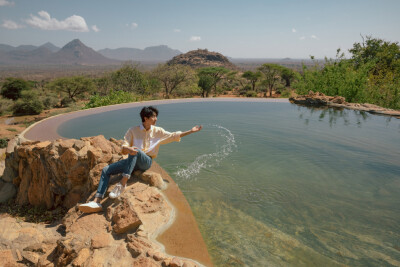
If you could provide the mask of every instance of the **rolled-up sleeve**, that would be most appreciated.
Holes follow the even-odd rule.
[[[161,133],[162,135],[160,144],[167,144],[173,142],[180,142],[181,138],[180,136],[182,132],[181,131],[171,132],[165,131],[165,130],[161,128]]]
[[[129,147],[133,146],[133,132],[131,127],[125,134],[124,139],[124,144],[123,142],[122,147]]]

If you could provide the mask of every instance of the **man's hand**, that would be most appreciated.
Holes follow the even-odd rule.
[[[200,131],[202,129],[202,125],[198,126],[197,125],[195,126],[191,129],[191,132],[194,132],[192,133]]]
[[[189,134],[197,132],[201,130],[202,128],[202,126],[194,126],[191,130],[181,133],[180,137],[183,137],[189,135]]]
[[[138,148],[133,146],[134,147],[125,147],[125,145],[122,149],[122,154],[126,154],[135,155],[138,153]]]

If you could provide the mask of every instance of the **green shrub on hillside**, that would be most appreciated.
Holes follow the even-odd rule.
[[[59,106],[59,101],[60,103],[58,96],[56,94],[52,93],[49,92],[46,96],[43,97],[42,95],[41,100],[44,106],[44,109],[49,109],[54,108]]]
[[[257,92],[250,90],[248,91],[247,91],[245,95],[247,96],[245,97],[257,97]]]
[[[15,78],[9,77],[11,78],[7,78],[5,82],[3,83],[1,91],[1,95],[5,98],[16,100],[20,98],[23,91],[31,89],[31,84],[23,79],[19,78]]]
[[[3,115],[5,112],[10,111],[13,104],[13,101],[9,99],[3,98],[1,98],[0,101],[0,115]]]
[[[119,91],[111,91],[108,95],[104,96],[95,95],[91,97],[89,102],[85,105],[84,109],[117,104],[125,103],[134,102],[138,101],[139,98],[135,95],[129,92]]]
[[[60,107],[68,107],[73,103],[75,102],[72,99],[68,97],[65,97],[61,99],[60,103]]]
[[[13,115],[21,116],[22,115],[36,115],[41,113],[44,108],[43,104],[40,100],[35,92],[31,91],[23,91],[21,99],[17,100],[14,105],[12,109],[13,111]]]
[[[317,92],[318,91],[331,96],[339,95],[345,97],[348,102],[362,103],[366,102],[389,108],[400,109],[400,47],[397,42],[393,43],[379,39],[370,37],[366,37],[361,44],[356,42],[349,51],[351,54],[351,59],[346,59],[338,48],[336,59],[325,59],[325,64],[322,68],[316,64],[313,68],[308,68],[303,65],[303,73],[294,86],[299,94],[305,94],[311,91]]]

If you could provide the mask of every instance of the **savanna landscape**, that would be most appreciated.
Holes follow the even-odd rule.
[[[223,0],[215,2],[143,1],[122,1],[118,4],[101,1],[94,6],[90,1],[64,3],[45,0],[40,2],[0,0],[0,160],[0,266],[358,266],[400,266],[399,194],[400,47],[397,25],[399,4],[396,0],[372,1],[263,1],[235,2]],[[152,166],[145,171],[135,168],[128,174],[112,174],[102,199],[95,193],[110,165],[132,157],[125,154],[123,135],[131,123],[145,127],[150,119],[156,125],[178,134],[179,144],[169,144],[151,157]],[[138,118],[139,110],[148,105],[157,107],[160,113],[151,111],[152,117]],[[80,209],[98,199],[96,211]]]

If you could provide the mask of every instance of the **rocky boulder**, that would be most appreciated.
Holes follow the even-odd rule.
[[[328,105],[332,103],[338,104],[342,104],[346,103],[345,98],[340,96],[335,96],[335,97],[323,95],[325,94],[318,92],[309,91],[308,95],[297,95],[299,96],[289,98],[289,100],[293,103],[305,105],[310,106],[324,106]]]
[[[305,106],[323,106],[336,108],[343,109],[343,108],[361,111],[368,112],[373,114],[391,116],[398,118],[400,118],[400,111],[391,109],[383,108],[379,106],[371,104],[366,103],[362,104],[358,103],[350,103],[346,102],[344,97],[338,96],[327,96],[322,93],[318,92],[309,91],[308,95],[297,95],[299,96],[289,98],[289,102]]]
[[[15,146],[13,150],[7,149],[4,174],[0,182],[1,188],[7,187],[8,192],[13,192],[8,188],[14,185],[16,194],[16,203],[20,205],[29,204],[36,206],[45,206],[50,209],[61,205],[67,208],[74,206],[81,199],[97,188],[102,168],[107,165],[122,159],[122,155],[120,155],[120,148],[121,142],[114,139],[106,140],[103,135],[76,140],[72,139],[64,140],[37,142],[25,142],[18,146]],[[1,201],[4,202],[7,200],[2,198]]]
[[[131,177],[125,190],[117,199],[112,200],[106,197],[102,202],[103,212],[88,214],[84,214],[78,210],[76,203],[83,203],[93,199],[103,167],[122,158],[120,151],[121,142],[114,139],[106,140],[102,135],[78,140],[59,140],[51,142],[26,142],[12,149],[7,155],[5,172],[0,184],[1,188],[11,185],[17,189],[16,204],[44,205],[49,209],[61,206],[69,208],[61,223],[49,225],[22,222],[6,215],[0,215],[0,266],[172,266],[201,266],[193,261],[168,255],[161,244],[154,240],[173,221],[174,211],[163,195],[159,188],[165,188],[162,177],[158,173],[149,171],[143,173],[137,172]]]

